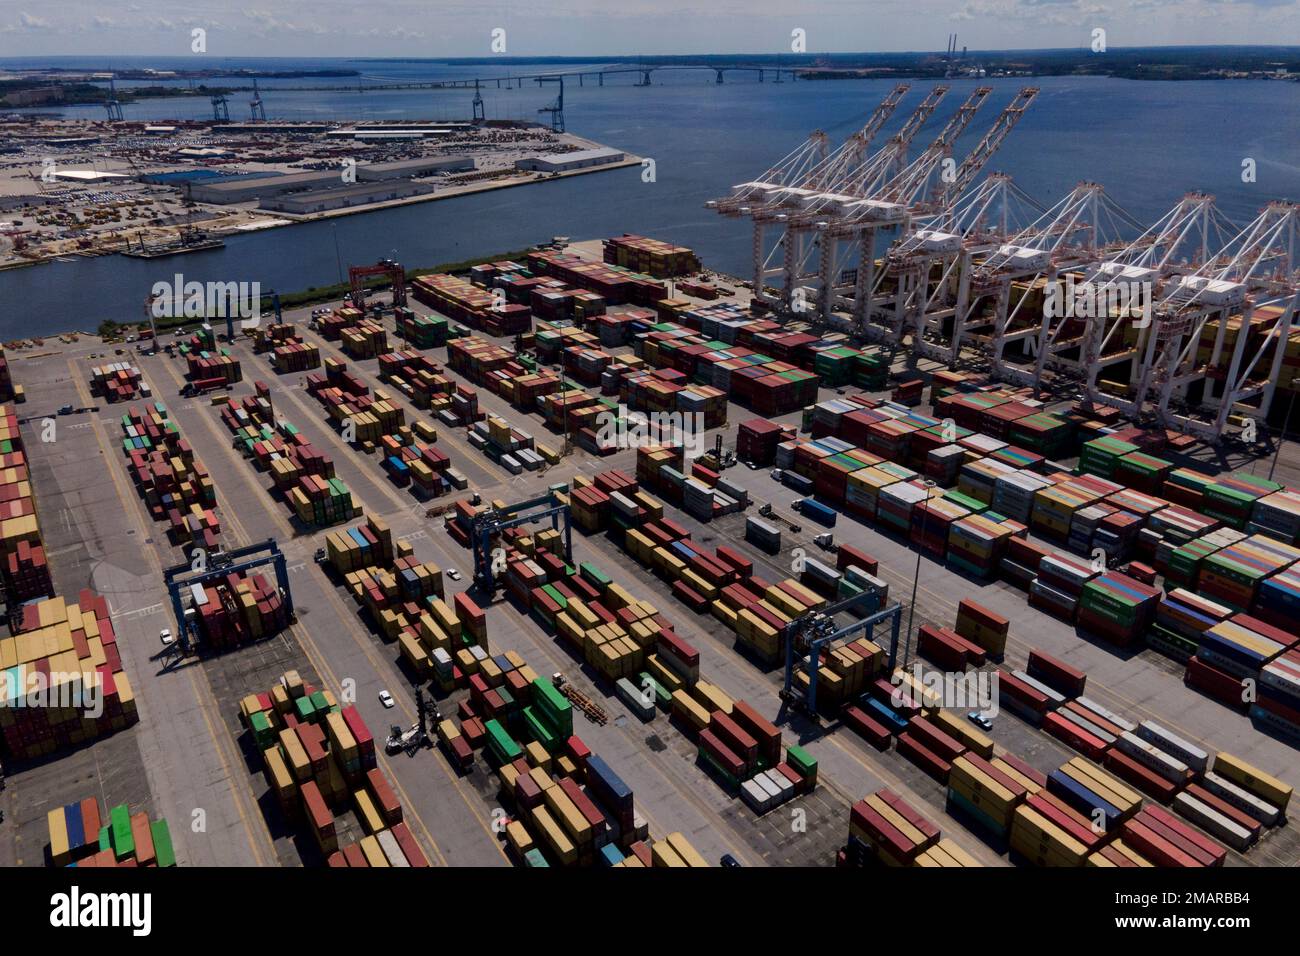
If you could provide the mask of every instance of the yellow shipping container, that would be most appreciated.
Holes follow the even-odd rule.
[[[602,623],[602,619],[579,600],[570,600],[564,613],[573,619],[574,623],[584,630],[596,628]]]
[[[914,846],[923,845],[926,841],[925,835],[875,793],[866,796],[866,803],[896,829]]]
[[[689,867],[696,868],[708,868],[709,865],[682,833],[678,832],[672,832],[666,838],[666,842]]]
[[[516,854],[521,857],[536,846],[532,836],[522,821],[513,819],[506,827],[506,837],[509,844]]]
[[[655,654],[647,655],[646,667],[652,677],[669,692],[673,693],[680,689],[684,689],[686,685],[682,677],[661,662]]]
[[[353,791],[353,801],[357,809],[358,816],[368,833],[374,834],[385,828],[383,820],[374,804],[373,799],[368,791],[364,789]]]
[[[562,788],[557,785],[553,785],[543,793],[544,801],[554,817],[561,823],[568,834],[579,846],[589,843],[593,836],[593,828]]]
[[[726,626],[733,631],[738,631],[739,626],[738,613],[737,611],[721,601],[713,601],[710,606],[710,610],[713,615]]]
[[[552,768],[552,759],[548,751],[538,741],[530,741],[524,748],[526,758],[530,766],[542,769],[549,773]]]
[[[311,765],[304,749],[294,730],[290,728],[280,731],[279,737],[281,748],[288,764],[292,770],[296,780],[303,782],[311,778]]]
[[[342,714],[338,712],[331,712],[326,715],[326,727],[331,745],[331,752],[339,755],[345,762],[355,758],[358,753],[358,745]]]
[[[729,716],[733,712],[733,700],[716,686],[701,680],[696,683],[692,691],[697,700],[711,712],[721,711]]]
[[[1043,865],[1082,866],[1087,854],[1087,847],[1027,805],[1022,805],[1016,808],[1011,830],[1011,842],[1013,847],[1030,859]]]
[[[653,866],[657,868],[686,868],[688,865],[674,849],[665,840],[654,842],[651,849]]]
[[[1142,801],[1141,795],[1108,773],[1081,757],[1074,757],[1061,768],[1062,772],[1084,785],[1104,800],[1121,811],[1121,816],[1126,816],[1140,808]]]
[[[271,746],[264,753],[268,782],[277,795],[283,799],[292,796],[296,790],[293,778],[279,749]]]
[[[56,866],[66,866],[70,861],[71,857],[64,808],[60,806],[47,812],[47,822],[50,842],[49,846],[52,863]]]
[[[1219,752],[1214,759],[1213,772],[1233,782],[1281,810],[1285,810],[1293,793],[1293,788],[1265,772],[1225,752]]]
[[[674,714],[678,715],[698,731],[707,727],[711,719],[711,711],[697,701],[684,689],[679,689],[672,692],[672,710]]]
[[[970,725],[969,721],[960,718],[951,711],[941,710],[932,715],[934,720],[942,730],[962,743],[969,749],[986,760],[992,759],[995,745],[991,739]]]
[[[390,865],[375,836],[370,834],[358,842],[370,867],[386,868]]]
[[[538,832],[555,857],[564,865],[573,865],[577,858],[577,848],[545,806],[538,806],[532,809],[533,819]]]
[[[1042,789],[1037,782],[1021,773],[1000,757],[996,757],[990,761],[992,765],[1004,774],[1010,777],[1026,789],[1028,794],[1036,794]]]

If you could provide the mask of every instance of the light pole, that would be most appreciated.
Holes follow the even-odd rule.
[[[1268,477],[1271,481],[1277,464],[1280,453],[1290,426],[1291,416],[1295,406],[1296,391],[1292,390],[1290,399],[1286,416],[1280,433],[1277,438],[1277,445],[1269,471]]]
[[[923,550],[928,516],[928,502],[930,498],[930,490],[936,486],[935,481],[928,479],[924,479],[923,484],[926,491],[926,497],[923,503],[926,507],[922,520],[922,543],[918,548],[908,618],[908,622],[904,642],[903,667],[906,668],[910,660],[910,645],[916,600],[919,584],[919,575]]]

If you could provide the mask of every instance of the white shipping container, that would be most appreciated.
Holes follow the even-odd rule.
[[[1283,658],[1270,663],[1261,670],[1260,677],[1260,682],[1281,692],[1300,698],[1300,662],[1290,660]]]
[[[1083,730],[1109,745],[1115,742],[1115,736],[1069,709],[1064,708],[1056,710],[1057,716],[1075,724]]]
[[[410,865],[391,830],[384,829],[376,834],[377,840],[391,867],[409,867]]]
[[[830,585],[837,585],[841,575],[837,570],[814,558],[806,558],[804,564],[805,571],[813,577]]]
[[[1186,764],[1198,773],[1202,773],[1207,769],[1209,758],[1206,752],[1150,720],[1140,722],[1137,732],[1138,736]]]
[[[1122,733],[1116,743],[1116,747],[1128,756],[1169,780],[1180,784],[1186,781],[1189,768],[1185,764],[1132,733],[1127,731]]]
[[[766,771],[755,776],[753,779],[769,796],[775,802],[781,795],[781,790],[769,777]]]
[[[771,806],[772,796],[762,787],[753,780],[748,780],[741,784],[740,791],[743,799],[757,813],[762,814]]]
[[[1014,677],[1027,684],[1035,690],[1044,695],[1054,705],[1064,704],[1066,697],[1051,687],[1032,677],[1022,670],[1014,670],[1012,673]]]
[[[738,502],[742,504],[748,504],[749,499],[747,490],[731,481],[724,478],[718,480],[716,490],[734,498]]]
[[[1131,733],[1136,731],[1137,724],[1113,712],[1084,696],[1077,697],[1078,704],[1095,713],[1109,722],[1118,726]]]
[[[733,513],[740,510],[740,504],[736,499],[715,491],[713,497],[713,504],[721,509],[721,513],[726,514]]]
[[[1226,802],[1266,825],[1271,826],[1277,823],[1280,815],[1279,809],[1241,787],[1232,781],[1218,775],[1211,771],[1207,771],[1201,782],[1206,789]]]
[[[794,786],[779,772],[775,768],[765,771],[764,775],[770,784],[776,788],[777,794],[774,799],[774,805],[778,805],[790,799],[794,793]]]
[[[1202,801],[1186,793],[1179,793],[1174,797],[1173,806],[1178,813],[1208,832],[1212,836],[1239,851],[1243,852],[1255,842],[1256,834],[1242,827]]]

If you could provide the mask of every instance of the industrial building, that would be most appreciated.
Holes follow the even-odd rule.
[[[621,162],[626,155],[621,151],[605,147],[564,153],[554,153],[528,157],[516,161],[515,168],[522,170],[549,172],[566,172]]]
[[[326,170],[279,175],[274,174],[253,178],[230,179],[212,183],[194,183],[189,188],[190,196],[194,201],[215,204],[233,204],[257,200],[264,200],[292,191],[317,188],[325,188],[340,183],[339,170]]]
[[[476,167],[474,157],[426,157],[417,159],[362,165],[356,167],[357,184],[343,183],[340,168],[287,174],[277,174],[191,184],[190,195],[195,201],[224,205],[258,200],[264,208],[287,212],[305,213],[400,198],[430,191],[427,187],[419,189],[394,188],[393,181],[439,173],[473,171]],[[385,189],[365,184],[386,183]]]
[[[473,156],[457,156],[453,157],[423,157],[415,159],[361,165],[356,168],[357,179],[361,181],[377,181],[424,176],[442,173],[473,171],[476,169],[476,162]]]
[[[275,211],[302,215],[407,198],[433,192],[435,187],[407,180],[389,180],[373,182],[360,182],[331,189],[313,189],[271,197],[261,202],[261,208]]]
[[[119,173],[96,170],[68,170],[55,168],[53,175],[57,180],[82,184],[97,183],[119,180],[129,179],[130,177],[123,173]]]
[[[360,141],[370,141],[400,139],[419,139],[448,136],[472,128],[470,123],[448,123],[432,126],[400,126],[376,128],[366,127],[351,127],[329,130],[325,136],[335,139],[350,139]]]

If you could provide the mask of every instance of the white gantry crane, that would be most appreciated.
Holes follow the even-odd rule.
[[[827,223],[821,234],[822,278],[827,281],[836,276],[849,280],[823,286],[823,308],[826,315],[835,307],[851,310],[854,327],[869,339],[897,341],[902,315],[896,300],[890,327],[883,330],[874,323],[875,311],[886,270],[878,269],[875,253],[877,234],[886,229],[907,237],[919,217],[942,217],[988,161],[1037,95],[1037,88],[1030,87],[1020,90],[960,167],[952,159],[953,146],[991,90],[977,87],[927,150],[868,198],[845,205],[838,220]],[[841,242],[846,242],[848,255],[857,258],[857,269],[840,272]]]
[[[816,275],[819,286],[817,293],[820,317],[826,321],[837,308],[853,310],[855,327],[864,328],[870,312],[870,299],[876,284],[874,249],[878,230],[896,228],[906,231],[911,216],[908,201],[915,189],[909,189],[909,184],[923,190],[926,181],[949,158],[956,139],[963,133],[992,89],[980,86],[969,95],[926,150],[914,160],[898,170],[888,155],[854,193],[843,193],[825,197],[814,212],[811,226],[817,231],[818,269]],[[796,282],[802,277],[787,274],[787,283]]]
[[[915,355],[955,364],[956,356],[947,330],[953,322],[960,278],[968,273],[975,258],[990,253],[1045,210],[1002,173],[993,173],[955,204],[936,215],[916,221],[916,227],[893,243],[886,254],[881,280],[887,277],[894,281],[894,299],[888,330],[894,344],[900,344],[908,332],[912,333],[911,350]]]
[[[1115,396],[1094,388],[1089,398],[1118,407],[1136,421],[1153,419],[1161,425],[1216,442],[1222,438],[1233,414],[1263,420],[1268,414],[1300,302],[1300,282],[1296,259],[1300,204],[1278,201],[1269,204],[1210,260],[1190,273],[1174,276],[1165,283],[1154,306],[1152,321],[1140,331],[1132,397]]]
[[[1183,196],[1169,211],[1127,245],[1077,274],[1066,274],[1064,286],[1058,288],[1058,307],[1045,311],[1038,349],[1038,379],[1048,370],[1057,378],[1055,384],[1080,386],[1090,401],[1105,368],[1132,363],[1139,353],[1126,336],[1143,328],[1150,320],[1156,296],[1170,277],[1196,271],[1239,230],[1216,209],[1213,195],[1193,191]]]
[[[729,196],[705,204],[724,215],[746,217],[753,219],[753,291],[756,299],[769,305],[789,304],[792,287],[787,284],[779,298],[767,293],[766,279],[779,271],[768,267],[771,257],[766,250],[765,228],[774,224],[782,227],[782,234],[775,248],[785,248],[784,265],[800,258],[794,250],[800,240],[784,228],[790,215],[803,209],[805,204],[844,182],[851,182],[869,164],[871,143],[911,86],[907,84],[897,84],[876,108],[861,128],[833,152],[828,153],[826,134],[815,131],[806,142],[755,180],[735,186]],[[941,97],[933,94],[915,111],[887,149],[894,158],[905,154],[906,145]]]
[[[1029,339],[1037,346],[1044,335],[1043,308],[1034,308],[1038,298],[1030,293],[1041,280],[1051,287],[1062,273],[1089,266],[1115,247],[1121,232],[1116,221],[1142,228],[1108,198],[1099,183],[1083,182],[1023,230],[997,246],[960,276],[950,350],[955,361],[967,339],[986,350],[994,377],[1023,384],[1037,384],[1037,373],[1006,359],[1007,345]],[[1014,285],[1022,292],[1014,305],[1011,301]]]

